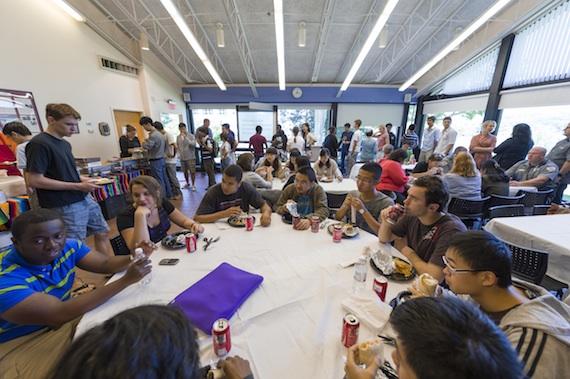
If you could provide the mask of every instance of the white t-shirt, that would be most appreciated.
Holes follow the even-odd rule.
[[[166,157],[166,153],[170,151],[170,147],[173,143],[175,147],[176,145],[176,138],[171,133],[167,132],[165,133],[167,144],[165,154],[165,163],[170,164],[176,164],[177,162],[176,156],[172,158],[168,158]]]
[[[359,153],[361,149],[362,135],[362,133],[359,128],[359,130],[355,130],[352,137],[351,142],[349,146],[349,152]]]
[[[294,148],[298,149],[301,153],[304,153],[305,149],[305,142],[302,136],[300,134],[296,137],[292,136],[288,139],[287,147],[288,145],[288,150],[290,151]]]
[[[443,154],[445,149],[449,145],[454,145],[456,141],[457,135],[457,131],[450,127],[446,130],[445,128],[442,132],[437,146],[433,153]],[[453,146],[452,146],[447,155],[452,154],[453,150]]]
[[[25,151],[26,145],[30,142],[28,141],[27,141],[17,145],[16,149],[17,167],[17,168],[21,170],[25,170],[27,165],[27,161]]]
[[[435,126],[430,129],[429,128],[425,128],[422,135],[422,141],[421,150],[428,151],[434,149],[436,141],[439,141],[441,132]]]

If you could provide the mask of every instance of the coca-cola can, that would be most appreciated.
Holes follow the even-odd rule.
[[[374,279],[373,284],[373,289],[374,291],[379,297],[383,302],[385,302],[387,290],[388,282],[386,278],[382,276],[383,277],[376,278]]]
[[[212,331],[213,343],[213,347],[215,354],[219,357],[223,357],[227,355],[231,349],[231,338],[229,320],[222,318],[220,318],[213,323]]]
[[[389,215],[387,221],[389,223],[393,225],[395,225],[398,221],[400,217],[404,214],[405,210],[404,206],[400,204],[396,204],[390,208]]]
[[[312,216],[310,220],[311,222],[311,231],[314,233],[319,233],[320,219],[318,216]]]
[[[337,243],[341,242],[343,233],[342,227],[343,226],[339,224],[335,224],[333,227],[333,231],[332,235],[333,239],[333,242]]]
[[[245,225],[246,231],[252,231],[254,228],[254,217],[251,215],[247,215],[245,218]]]
[[[296,216],[292,216],[292,222],[293,228],[295,228],[296,229],[301,219],[301,218]]]
[[[348,348],[356,344],[358,340],[359,328],[360,324],[358,318],[352,314],[347,314],[343,319],[342,336],[341,340],[344,346]]]
[[[192,253],[196,251],[197,249],[197,239],[196,235],[192,233],[187,233],[189,234],[185,234],[185,241],[186,249],[188,253]]]

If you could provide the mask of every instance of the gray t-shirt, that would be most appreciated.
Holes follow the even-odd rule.
[[[548,190],[556,187],[554,182],[557,177],[559,169],[555,163],[549,160],[546,160],[535,166],[531,166],[528,160],[524,160],[517,163],[507,170],[506,174],[514,180],[517,181],[525,181],[534,179],[540,176],[544,176],[548,177],[548,181],[539,188],[539,190]]]
[[[377,221],[381,211],[386,208],[395,204],[392,199],[386,195],[378,191],[375,198],[371,200],[367,201],[363,201],[366,208]],[[358,227],[368,232],[377,235],[379,230],[372,230],[362,215],[358,211],[356,214],[356,223]],[[358,191],[353,191],[349,193],[351,196],[360,198],[360,195]],[[349,221],[351,217],[350,210],[347,214]]]
[[[211,214],[236,206],[240,206],[243,212],[247,212],[251,206],[257,209],[261,208],[265,202],[260,195],[250,183],[242,182],[239,187],[237,192],[232,194],[227,195],[223,193],[220,182],[208,189],[197,210],[195,215],[206,215]]]
[[[145,142],[143,143],[143,147],[148,153],[148,159],[159,159],[165,157],[166,141],[166,137],[162,135],[159,131],[153,130],[149,135]]]
[[[458,198],[474,200],[477,200],[481,198],[481,178],[479,175],[472,177],[466,177],[453,173],[448,173],[443,176],[442,179],[447,186],[448,191],[450,199],[453,197]]]
[[[566,139],[559,141],[551,150],[546,157],[546,158],[554,163],[561,169],[565,162],[570,160],[570,138],[566,138]],[[564,177],[565,183],[570,183],[570,171]]]
[[[189,133],[184,136],[181,133],[177,138],[177,146],[180,160],[195,160],[196,139],[194,135]]]

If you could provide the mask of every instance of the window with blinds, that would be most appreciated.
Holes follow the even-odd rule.
[[[454,95],[470,93],[488,90],[491,85],[499,51],[499,45],[475,59],[457,72],[446,79],[442,86],[441,94]]]
[[[570,79],[570,1],[565,1],[521,30],[517,32],[510,57],[503,87],[508,88],[554,81]]]

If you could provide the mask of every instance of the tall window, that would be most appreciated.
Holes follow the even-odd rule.
[[[196,128],[202,125],[205,118],[210,119],[210,127],[212,130],[214,138],[217,142],[220,142],[221,126],[224,123],[228,123],[237,136],[236,124],[237,126],[237,113],[234,105],[224,105],[217,107],[210,106],[201,108],[198,104],[197,106],[191,108],[195,128]]]
[[[442,87],[441,93],[449,95],[454,95],[488,90],[490,88],[499,52],[499,46],[498,46],[485,53],[445,80]]]
[[[297,107],[289,105],[278,106],[278,122],[282,127],[284,131],[288,136],[292,134],[293,127],[297,126],[300,128],[303,123],[308,122],[311,128],[311,131],[317,140],[317,144],[321,144],[328,133],[328,128],[330,124],[330,105],[322,106],[323,105]]]
[[[454,148],[461,146],[468,148],[472,137],[480,132],[484,114],[484,110],[474,110],[472,111],[458,111],[437,113],[432,116],[436,116],[436,125],[440,130],[444,129],[442,125],[444,117],[448,116],[452,118],[452,122],[451,127],[455,129],[458,133]],[[427,116],[426,119],[423,130],[427,129]]]

